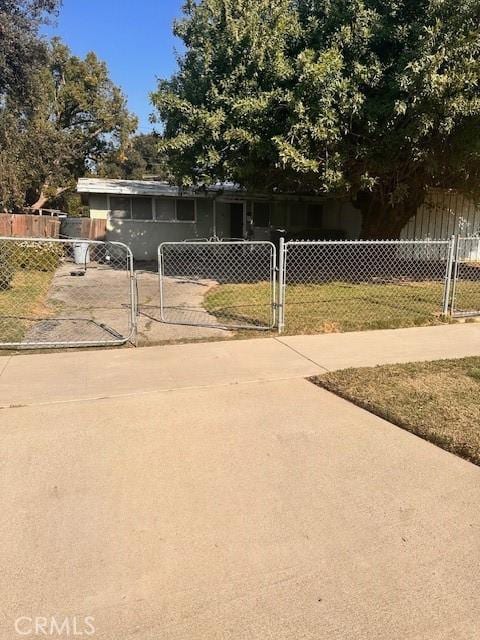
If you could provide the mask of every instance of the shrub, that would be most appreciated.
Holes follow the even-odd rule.
[[[56,270],[64,253],[65,247],[62,243],[35,242],[24,241],[20,243],[12,243],[10,253],[14,266],[18,269],[49,272]]]
[[[64,254],[65,248],[63,244],[31,242],[27,241],[18,242],[6,240],[0,242],[0,292],[6,290],[10,287],[12,279],[16,271],[23,270],[31,271],[52,272],[56,270]]]

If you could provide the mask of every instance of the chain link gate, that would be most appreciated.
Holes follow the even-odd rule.
[[[480,316],[480,237],[457,237],[456,244],[452,284],[451,313],[453,317],[471,317]]]
[[[453,246],[452,241],[293,241],[281,244],[280,277],[280,311],[279,330],[294,333],[330,332],[403,327],[435,323],[447,315]]]
[[[136,323],[136,300],[132,253],[126,245],[116,242],[104,242],[79,239],[23,238],[2,237],[0,241],[0,348],[70,347],[119,345],[134,339]]]
[[[185,241],[163,243],[158,247],[160,299],[160,316],[162,321],[168,323],[230,329],[246,329],[267,330],[276,326],[276,248],[271,242],[237,241]]]

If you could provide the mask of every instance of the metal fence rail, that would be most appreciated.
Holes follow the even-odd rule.
[[[471,317],[480,315],[480,237],[458,237],[456,241],[455,262],[453,273],[451,309],[451,312],[454,317]]]
[[[452,241],[313,241],[313,242],[286,242],[281,262],[280,328],[292,333],[327,332],[420,325],[438,322],[448,311],[448,292],[452,259]]]
[[[160,245],[158,250],[160,287],[160,314],[162,322],[230,329],[270,329],[276,325],[276,250],[274,244],[267,242],[219,241],[196,242],[167,242]]]
[[[41,239],[1,237],[0,242],[0,348],[25,348],[117,345],[134,339],[136,320],[136,306],[132,252],[123,243],[82,240]]]

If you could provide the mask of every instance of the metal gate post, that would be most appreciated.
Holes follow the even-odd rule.
[[[282,335],[285,325],[285,278],[286,256],[285,242],[282,236],[279,241],[279,280],[278,303],[278,333]]]
[[[454,280],[452,294],[452,304],[450,307],[450,292],[452,288],[452,271],[454,260],[456,264],[455,256],[458,248],[455,235],[452,235],[450,240],[448,254],[444,289],[443,310],[443,315],[447,316],[449,312],[449,306],[450,308],[450,316],[453,311],[453,299],[455,286],[456,272],[454,275]]]

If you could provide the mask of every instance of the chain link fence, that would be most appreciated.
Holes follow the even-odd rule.
[[[480,237],[458,237],[456,241],[455,262],[453,277],[451,310],[454,317],[472,317],[480,315]]]
[[[162,322],[231,329],[270,329],[276,325],[276,250],[273,244],[266,242],[207,241],[203,242],[167,242],[159,245],[160,305],[160,314]]]
[[[279,288],[277,293],[277,254],[274,244],[267,242],[220,241],[168,242],[158,248],[160,301],[157,319],[165,323],[226,329],[278,329],[293,334],[404,327],[433,324],[455,317],[480,316],[480,237],[461,238],[448,241],[300,241],[280,243]],[[138,306],[132,252],[122,243],[71,239],[67,240],[0,237],[0,348],[12,348],[120,345],[135,339]]]
[[[19,348],[118,345],[134,339],[136,318],[133,258],[130,249],[122,243],[81,240],[71,240],[19,238],[0,238],[0,348]]]
[[[289,242],[284,245],[281,297],[282,319],[279,327],[290,333],[330,332],[402,327],[438,323],[448,311],[448,286],[452,255],[452,243],[447,241],[315,241],[311,242]]]

